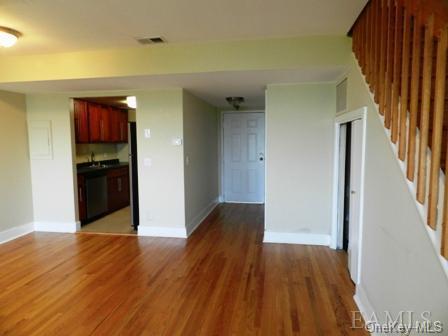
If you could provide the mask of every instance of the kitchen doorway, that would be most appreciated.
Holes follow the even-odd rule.
[[[137,144],[136,139],[136,123],[135,119],[136,107],[135,97],[131,97],[135,103],[132,107],[128,102],[130,97],[84,97],[73,99],[74,123],[75,127],[76,159],[78,212],[78,216],[81,226],[79,232],[99,233],[136,234],[139,222],[138,199]]]

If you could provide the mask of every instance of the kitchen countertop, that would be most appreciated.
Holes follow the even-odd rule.
[[[120,163],[106,164],[101,164],[103,165],[93,167],[93,166],[78,167],[77,170],[77,174],[80,174],[85,175],[91,173],[103,171],[107,171],[108,170],[129,167],[129,163],[121,162]]]

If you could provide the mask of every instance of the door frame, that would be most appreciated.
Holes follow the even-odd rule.
[[[265,137],[264,149],[265,165],[264,172],[265,188],[263,197],[264,201],[261,203],[252,203],[255,204],[264,204],[266,199],[266,147],[267,147],[266,116],[265,110],[246,110],[242,111],[236,110],[231,110],[221,111],[220,115],[219,126],[219,131],[220,135],[218,136],[219,140],[218,148],[219,152],[219,202],[222,203],[225,201],[224,192],[224,116],[227,114],[234,114],[257,113],[263,113],[265,120],[265,129],[264,127]]]
[[[330,247],[335,250],[338,246],[338,238],[339,226],[344,224],[338,222],[338,213],[339,169],[340,159],[339,161],[340,145],[340,128],[342,124],[358,120],[362,120],[362,142],[361,146],[362,150],[361,159],[360,188],[360,203],[358,237],[357,237],[359,249],[357,258],[358,262],[358,274],[356,283],[360,284],[362,261],[362,250],[364,199],[365,170],[366,142],[367,120],[367,106],[356,110],[344,112],[337,114],[335,119],[334,144],[333,180],[332,222]]]

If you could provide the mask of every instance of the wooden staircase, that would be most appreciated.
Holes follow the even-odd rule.
[[[448,93],[447,89],[448,11],[448,0],[371,0],[357,19],[350,33],[353,39],[353,50],[379,109],[380,113],[384,118],[384,126],[390,130],[391,141],[398,146],[398,158],[406,163],[408,180],[416,185],[416,200],[427,207],[427,223],[432,230],[438,230],[437,222],[442,222],[441,255],[448,260],[448,177],[444,186],[440,186],[439,179],[441,174],[445,173],[448,166]],[[444,189],[444,199],[439,199],[439,189]]]

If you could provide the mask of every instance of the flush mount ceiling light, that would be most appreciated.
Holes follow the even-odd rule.
[[[237,110],[239,110],[241,104],[244,103],[245,100],[244,97],[226,97],[226,101],[231,105]]]
[[[137,108],[137,104],[136,97],[134,96],[129,96],[126,98],[126,102],[129,108],[133,108],[133,109]]]
[[[0,47],[3,47],[8,48],[12,46],[16,43],[18,39],[21,35],[19,32],[9,28],[4,27],[0,27]]]

